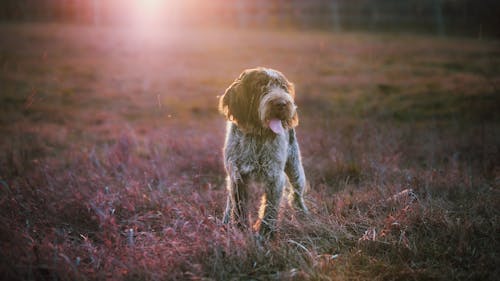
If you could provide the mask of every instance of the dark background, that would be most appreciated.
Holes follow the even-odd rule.
[[[446,35],[482,37],[498,37],[500,33],[500,1],[490,0],[367,0],[318,0],[300,1],[294,0],[258,1],[242,0],[235,1],[215,0],[211,1],[187,0],[169,4],[163,13],[169,13],[168,23],[189,25],[212,24],[225,24],[241,26],[264,26],[314,28],[331,29],[336,31],[356,29],[382,31],[406,31],[432,33],[442,36]],[[59,21],[92,24],[117,24],[127,22],[127,17],[125,1],[110,0],[3,0],[0,12],[0,21]]]

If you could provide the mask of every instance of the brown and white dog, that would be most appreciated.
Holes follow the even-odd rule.
[[[298,125],[299,120],[294,100],[295,94],[293,85],[281,72],[271,69],[259,67],[245,70],[227,89],[219,101],[219,110],[227,119],[227,129],[224,150],[224,162],[227,175],[227,204],[223,221],[227,224],[232,219],[240,226],[245,227],[248,223],[248,212],[247,208],[248,186],[253,180],[259,182],[266,186],[256,226],[262,235],[273,234],[276,229],[278,210],[284,187],[289,181],[289,202],[304,213],[308,212],[303,199],[303,194],[306,184],[306,180],[301,160],[300,152],[294,128]]]

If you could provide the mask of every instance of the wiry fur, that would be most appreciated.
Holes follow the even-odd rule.
[[[279,204],[288,177],[290,185],[290,202],[302,211],[307,212],[302,196],[306,185],[306,181],[301,161],[299,147],[296,137],[294,128],[298,123],[298,117],[294,100],[294,86],[280,72],[265,68],[247,69],[232,84],[220,99],[219,108],[228,120],[224,152],[224,162],[227,173],[227,186],[228,192],[227,205],[224,217],[224,223],[228,223],[232,218],[241,226],[245,226],[248,222],[247,200],[248,196],[248,185],[253,181],[257,181],[265,185],[265,193],[257,226],[262,234],[274,233]],[[284,134],[274,133],[269,127],[268,122],[272,119],[280,119],[284,129]]]
[[[228,120],[238,125],[239,129],[246,133],[261,134],[265,132],[265,124],[261,124],[265,121],[260,119],[259,113],[260,99],[271,91],[276,91],[280,89],[285,92],[290,96],[292,103],[295,96],[295,92],[293,84],[288,81],[282,74],[277,71],[264,68],[257,68],[255,69],[247,69],[227,88],[224,94],[219,101],[219,111],[225,115]],[[298,125],[298,117],[293,107],[295,114],[288,119],[284,121],[284,127],[288,129]],[[268,74],[273,73],[273,75]]]

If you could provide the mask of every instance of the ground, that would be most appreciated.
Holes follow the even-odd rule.
[[[223,28],[183,29],[170,28],[159,33],[146,33],[120,28],[37,23],[33,24],[2,24],[0,51],[0,210],[0,277],[6,280],[270,280],[495,280],[499,274],[500,254],[500,190],[500,41],[468,38],[438,38],[424,35],[352,32],[340,33],[306,30],[240,30]],[[309,185],[306,197],[312,215],[303,218],[283,203],[277,239],[260,242],[253,233],[221,224],[225,198],[222,152],[225,124],[217,109],[217,98],[244,68],[266,66],[281,70],[296,86],[300,123],[297,132]],[[255,203],[261,190],[254,186]]]

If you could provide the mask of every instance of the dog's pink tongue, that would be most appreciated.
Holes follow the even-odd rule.
[[[283,128],[281,120],[277,119],[271,119],[269,122],[269,127],[274,133],[279,134],[283,134],[284,132],[284,128]]]

